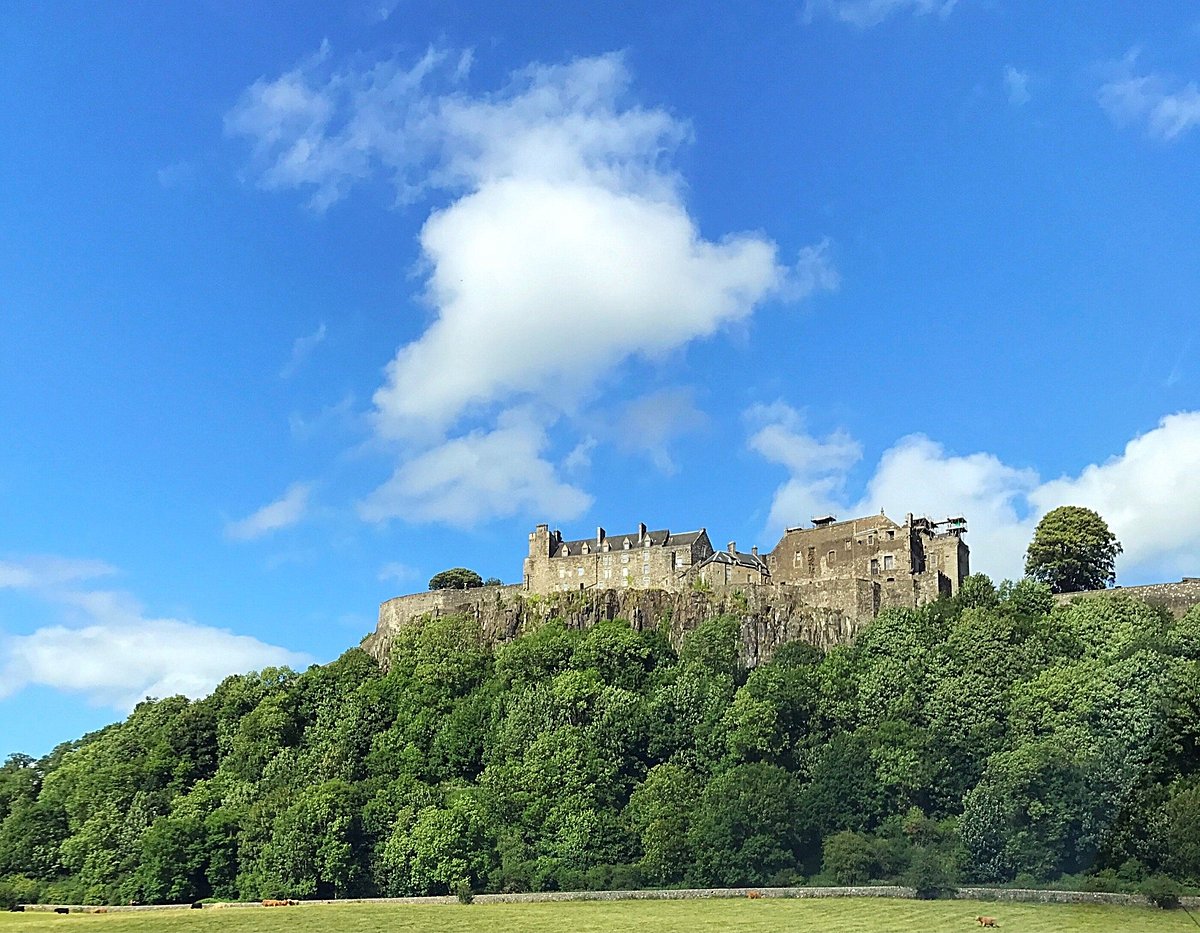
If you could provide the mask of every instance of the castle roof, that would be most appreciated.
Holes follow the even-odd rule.
[[[643,539],[637,531],[627,534],[606,534],[604,540],[612,550],[624,550],[624,540],[628,539],[631,549],[645,546],[644,539],[649,539],[652,546],[667,547],[690,546],[706,533],[706,529],[672,534],[667,528],[662,530],[646,531]],[[560,556],[564,547],[568,556],[577,556],[584,553],[583,549],[586,544],[589,553],[596,553],[600,548],[597,539],[593,538],[565,541],[554,546],[554,556]]]
[[[760,571],[769,575],[769,571],[765,562],[759,555],[727,550],[718,550],[701,562],[698,566],[703,567],[709,564],[718,563],[744,567]]]

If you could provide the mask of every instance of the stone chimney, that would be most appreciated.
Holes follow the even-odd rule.
[[[646,536],[647,530],[647,526],[643,523],[639,523],[638,530],[638,541],[640,542],[644,540]]]
[[[732,554],[736,553],[736,541],[729,541],[727,547],[728,553]]]
[[[598,547],[602,547],[606,536],[605,528],[599,526],[597,530],[597,535],[596,539]]]
[[[759,557],[757,545],[751,547],[751,554],[756,557]]]

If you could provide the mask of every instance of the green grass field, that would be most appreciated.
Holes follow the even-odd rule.
[[[1176,933],[1200,931],[1200,926],[1185,912],[1114,906],[1008,904],[994,902],[867,899],[715,899],[705,900],[449,905],[391,905],[357,904],[261,909],[189,910],[104,914],[0,914],[0,933],[37,933],[70,927],[105,933],[213,933],[217,931],[267,933],[490,933],[718,933],[964,933],[980,929],[974,919],[979,913],[996,917],[1005,933]]]

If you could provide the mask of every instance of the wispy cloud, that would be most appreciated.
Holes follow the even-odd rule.
[[[1030,101],[1029,82],[1029,74],[1011,65],[1006,65],[1002,74],[1010,105],[1019,107]]]
[[[410,66],[388,58],[365,68],[337,69],[327,49],[274,80],[262,79],[247,90],[225,121],[229,132],[249,139],[262,186],[310,191],[312,208],[326,210],[367,177],[380,172],[394,184],[397,201],[408,204],[421,195],[448,197],[449,203],[431,212],[419,236],[428,276],[424,292],[436,316],[421,336],[397,350],[373,399],[375,432],[401,452],[393,478],[363,503],[362,514],[376,521],[395,517],[462,524],[533,508],[552,518],[569,518],[591,502],[586,493],[557,479],[548,430],[589,401],[604,379],[635,358],[650,362],[746,318],[766,299],[798,299],[838,285],[827,242],[801,251],[794,265],[780,260],[778,245],[760,233],[729,233],[711,241],[703,236],[683,200],[684,185],[671,164],[674,151],[690,138],[690,125],[664,109],[630,102],[632,80],[622,55],[607,55],[521,69],[499,91],[473,95],[464,90],[470,56],[432,49]]]
[[[696,407],[693,391],[677,387],[661,390],[635,398],[622,406],[610,430],[617,447],[625,451],[644,454],[657,469],[666,475],[678,473],[678,467],[671,455],[671,445],[679,438],[704,428],[708,423],[708,417]]]
[[[282,497],[262,507],[244,519],[227,523],[225,530],[226,536],[235,540],[250,540],[262,537],[272,532],[295,525],[306,517],[309,507],[309,501],[314,485],[310,483],[294,483],[286,491]]]
[[[91,703],[127,711],[146,696],[184,695],[195,698],[209,693],[224,676],[277,665],[305,666],[312,660],[307,656],[248,636],[182,619],[149,617],[140,603],[128,593],[80,586],[89,580],[116,572],[105,562],[39,557],[8,562],[3,566],[24,568],[24,572],[6,577],[17,586],[30,589],[37,598],[57,608],[63,620],[23,635],[0,634],[0,699],[33,685],[84,695]]]
[[[102,561],[94,560],[66,558],[49,555],[37,555],[0,561],[0,589],[34,590],[52,588],[113,575],[117,572],[116,568]]]
[[[290,378],[311,355],[314,350],[325,340],[327,332],[326,325],[322,322],[313,333],[294,339],[289,359],[280,371],[280,377],[285,379]]]
[[[1172,141],[1200,124],[1200,90],[1194,80],[1187,83],[1156,73],[1136,74],[1135,69],[1139,53],[1137,49],[1131,51],[1120,61],[1109,66],[1112,78],[1101,86],[1097,95],[1100,104],[1117,125],[1141,124],[1149,135],[1165,141]]]
[[[406,583],[417,579],[420,575],[417,569],[398,561],[392,561],[381,567],[377,575],[377,579],[382,582],[397,582]]]
[[[1039,517],[1058,505],[1073,504],[1095,508],[1108,522],[1124,546],[1119,571],[1173,573],[1194,569],[1195,555],[1200,549],[1200,412],[1185,412],[1165,417],[1156,428],[1130,440],[1120,454],[1083,468],[1076,475],[1045,481],[1032,469],[1013,467],[987,451],[957,456],[923,434],[901,438],[881,456],[860,496],[846,491],[849,469],[861,456],[861,447],[843,433],[822,439],[806,433],[797,413],[785,406],[755,412],[760,427],[750,435],[749,446],[771,461],[787,467],[789,477],[775,492],[768,532],[777,532],[819,513],[866,515],[885,507],[894,517],[910,511],[935,516],[965,514],[971,528],[972,567],[997,578],[1021,576],[1024,553]]]
[[[914,15],[928,15],[935,14],[941,17],[948,16],[957,4],[957,0],[807,0],[804,9],[804,18],[808,22],[819,16],[825,16],[863,29],[879,25],[891,16],[902,13],[910,13]]]

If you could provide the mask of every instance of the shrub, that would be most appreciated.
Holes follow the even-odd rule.
[[[474,893],[468,880],[462,878],[455,886],[454,893],[459,903],[466,904],[471,904],[474,899]]]
[[[923,847],[915,847],[909,867],[901,879],[905,885],[913,888],[918,899],[937,899],[953,893],[956,889],[957,879],[947,857],[935,849]]]
[[[1139,885],[1139,890],[1153,905],[1163,909],[1177,909],[1180,905],[1181,888],[1179,884],[1167,876],[1159,874],[1149,877]]]

